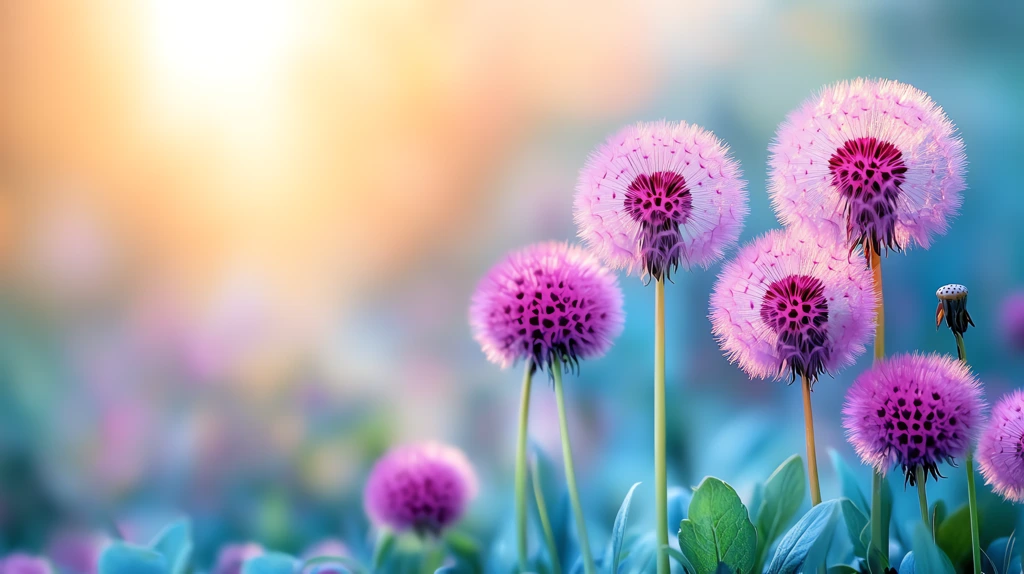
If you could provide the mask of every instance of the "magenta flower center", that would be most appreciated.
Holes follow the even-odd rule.
[[[896,209],[900,194],[900,188],[905,181],[907,169],[901,151],[892,144],[872,137],[864,137],[846,141],[832,156],[829,161],[832,183],[846,202],[847,232],[849,237],[855,244],[867,241],[877,253],[883,245],[888,248],[897,247],[895,239]]]
[[[553,276],[545,276],[543,269],[537,268],[533,270],[535,282],[528,282],[523,276],[514,279],[518,289],[515,295],[516,303],[505,305],[504,310],[516,331],[517,337],[510,332],[503,342],[507,345],[521,344],[523,353],[530,355],[536,366],[549,365],[555,357],[566,360],[572,368],[577,365],[579,352],[597,341],[594,325],[594,318],[604,321],[607,317],[607,311],[594,305],[596,301],[577,291],[575,284]]]
[[[790,275],[772,283],[765,294],[760,309],[761,319],[777,334],[776,349],[780,362],[780,370],[789,369],[793,378],[806,375],[813,381],[825,370],[824,366],[831,354],[831,348],[827,337],[828,307],[823,284],[819,279],[805,275]]]
[[[660,171],[652,174],[640,174],[627,188],[624,206],[630,217],[641,225],[640,244],[645,270],[659,280],[679,264],[682,239],[678,226],[687,223],[692,209],[692,196],[684,178],[679,174],[667,171]]]

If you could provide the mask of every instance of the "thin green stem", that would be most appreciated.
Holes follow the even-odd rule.
[[[883,288],[881,263],[879,255],[872,247],[869,242],[865,242],[864,247],[873,279],[873,288],[876,298],[877,305],[876,318],[876,330],[874,344],[874,358],[875,362],[883,359],[885,355],[885,322]],[[889,526],[888,521],[883,519],[884,510],[882,496],[883,482],[884,478],[878,471],[874,469],[872,481],[871,538],[873,547],[887,557],[889,548]]]
[[[811,385],[810,381],[806,375],[802,375],[803,403],[805,422],[805,432],[808,466],[808,473],[812,506],[815,506],[821,503],[821,497],[816,456],[815,439],[811,401]]]
[[[656,533],[659,549],[668,545],[667,494],[666,436],[665,329],[664,280],[659,278],[655,283],[655,331],[654,344],[655,348],[654,365],[654,430]],[[668,555],[659,551],[657,559],[657,574],[669,574],[670,569]]]
[[[554,387],[559,417],[560,429],[566,480],[577,527],[580,549],[586,574],[595,574],[596,568],[591,554],[584,516],[577,487],[572,456],[561,373],[561,360],[555,355],[550,368],[554,381]]]
[[[915,470],[915,479],[917,487],[920,507],[922,519],[930,534],[932,531],[932,526],[929,517],[929,509],[926,490],[926,472],[923,466],[918,465]]]
[[[531,360],[527,360],[523,379],[520,409],[514,480],[515,484],[515,514],[519,568],[520,572],[529,572],[527,532],[527,447],[529,408],[532,380],[533,364]]]
[[[975,574],[982,574],[981,560],[980,535],[978,505],[976,491],[973,461],[973,448],[969,448],[966,454],[965,460],[965,464],[969,494],[969,507],[971,523],[972,551],[973,565]]]
[[[557,547],[547,508],[543,494],[539,473],[535,462],[531,467],[531,476],[534,496],[538,513],[549,555],[551,559],[552,570],[552,574],[561,574],[560,561],[557,552]]]
[[[971,528],[973,569],[976,574],[982,574],[981,563],[979,516],[975,482],[973,455],[973,448],[969,446],[965,456],[965,470],[967,474],[967,479]],[[962,334],[954,332],[959,356],[964,364],[967,365],[967,355]]]

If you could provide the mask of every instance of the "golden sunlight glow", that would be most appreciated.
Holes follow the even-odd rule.
[[[284,67],[296,38],[295,3],[288,0],[151,0],[148,35],[154,69],[164,87],[177,91],[203,92],[202,96],[228,95],[243,96],[248,90],[265,88]]]

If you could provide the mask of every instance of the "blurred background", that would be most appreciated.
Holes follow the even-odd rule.
[[[482,491],[466,524],[485,537],[498,530],[512,503],[511,475],[520,372],[487,364],[467,326],[467,304],[478,279],[505,251],[537,240],[575,238],[571,209],[575,177],[590,150],[626,122],[664,118],[702,124],[729,143],[749,182],[751,212],[742,241],[778,226],[765,192],[767,147],[785,114],[825,84],[864,75],[908,82],[930,93],[959,127],[969,157],[968,185],[962,214],[931,249],[891,255],[884,263],[888,351],[955,351],[951,334],[934,329],[935,288],[952,281],[968,285],[976,328],[967,336],[970,358],[992,400],[1024,382],[1024,358],[1000,329],[1001,303],[1024,284],[1024,197],[1015,178],[1024,152],[1024,27],[1024,4],[999,2],[654,1],[629,3],[460,0],[98,0],[94,2],[0,0],[0,549],[38,550],[66,529],[95,528],[101,516],[140,526],[179,511],[193,515],[201,557],[222,541],[251,539],[291,551],[320,536],[364,537],[361,484],[374,459],[391,444],[434,437],[466,449],[481,477]],[[727,479],[746,497],[785,457],[803,450],[799,391],[782,383],[752,381],[721,357],[705,315],[717,266],[679,275],[667,290],[670,482],[689,487],[709,473]],[[591,519],[607,525],[630,484],[642,480],[635,516],[650,513],[653,290],[624,276],[628,326],[610,353],[567,380],[578,472]],[[839,413],[846,387],[871,359],[817,384],[814,400],[825,497],[839,495],[826,451],[834,448],[868,481],[844,439]],[[531,435],[558,461],[554,396],[541,384],[533,397]],[[915,519],[911,493],[897,498],[897,518]],[[962,472],[933,492],[961,492]]]

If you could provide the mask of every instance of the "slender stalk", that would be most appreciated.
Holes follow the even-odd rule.
[[[527,532],[527,443],[529,408],[532,380],[533,362],[527,359],[523,379],[520,409],[514,480],[515,484],[515,513],[518,559],[520,572],[529,572]]]
[[[659,549],[668,545],[667,494],[666,436],[665,329],[664,280],[659,278],[655,283],[655,331],[654,344],[655,348],[654,365],[654,430],[656,533]],[[667,553],[659,552],[657,556],[657,574],[669,574],[669,559]]]
[[[967,474],[967,480],[969,500],[969,508],[971,524],[972,554],[974,574],[982,574],[981,559],[979,517],[975,482],[973,456],[973,446],[969,445],[965,457],[965,470]],[[958,355],[966,366],[967,356],[962,333],[954,333],[958,350]]]
[[[981,560],[980,535],[978,505],[976,491],[973,461],[973,448],[969,447],[965,456],[968,487],[969,493],[969,507],[971,523],[972,552],[973,564],[975,574],[982,574]]]
[[[554,381],[554,387],[559,417],[563,456],[567,486],[574,513],[582,558],[583,558],[585,574],[595,574],[596,568],[591,554],[584,516],[577,487],[572,456],[561,373],[561,361],[557,356],[552,360],[551,371]]]
[[[929,532],[932,533],[932,526],[929,517],[929,509],[928,505],[925,480],[927,475],[924,467],[919,465],[915,470],[915,477],[917,488],[922,519]]]
[[[821,498],[817,463],[816,456],[815,440],[811,399],[811,385],[810,381],[806,375],[802,375],[803,403],[805,423],[805,431],[808,466],[808,473],[811,493],[812,507],[821,503]]]
[[[876,334],[874,342],[874,357],[875,363],[885,357],[885,322],[883,288],[881,263],[879,255],[867,241],[864,246],[869,266],[873,273],[873,287],[877,302],[876,321]],[[871,535],[872,545],[880,551],[884,556],[888,556],[889,526],[888,521],[883,519],[883,510],[882,491],[884,478],[878,471],[874,469],[872,481]]]
[[[551,560],[552,574],[561,574],[560,561],[557,552],[557,547],[542,489],[537,465],[533,464],[530,471],[532,482],[534,495],[537,509],[549,554]]]

